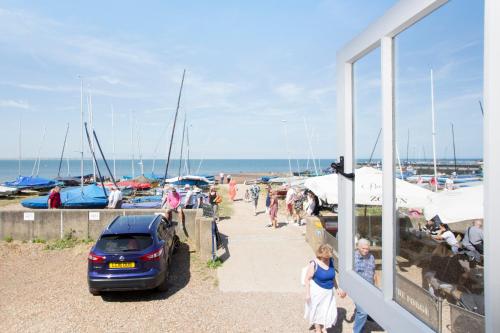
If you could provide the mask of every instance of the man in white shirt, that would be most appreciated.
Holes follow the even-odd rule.
[[[184,199],[184,208],[187,209],[193,209],[197,199],[197,195],[194,193],[189,184],[186,184],[185,187],[186,193]]]
[[[122,205],[123,197],[122,193],[117,187],[113,186],[111,190],[110,194],[108,198],[108,208],[115,209],[120,209]]]

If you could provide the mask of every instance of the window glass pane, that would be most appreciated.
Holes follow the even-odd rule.
[[[151,246],[153,241],[150,235],[146,234],[122,234],[120,235],[105,235],[97,242],[96,247],[101,251],[108,253],[122,252],[133,251],[141,251]]]
[[[353,118],[355,178],[354,200],[354,221],[355,235],[354,244],[357,248],[354,259],[354,269],[370,283],[380,286],[382,225],[381,215],[382,209],[382,180],[381,161],[382,143],[380,139],[382,122],[381,103],[381,57],[380,48],[378,47],[356,62],[353,67],[353,83],[354,113]],[[363,241],[364,245],[358,244],[361,238]],[[368,249],[370,253],[365,253]]]
[[[453,0],[395,38],[395,108],[395,168],[396,220],[399,225],[396,229],[395,288],[395,300],[429,325],[437,330],[439,325],[439,313],[442,312],[442,328],[452,328],[460,322],[462,331],[481,332],[476,327],[481,327],[484,313],[483,259],[471,243],[478,244],[483,235],[480,227],[469,228],[477,218],[478,227],[482,222],[483,204],[482,200],[483,118],[481,106],[483,79],[483,1]]]

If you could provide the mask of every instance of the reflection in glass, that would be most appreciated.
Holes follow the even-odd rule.
[[[356,248],[354,259],[354,270],[370,283],[380,287],[382,227],[382,203],[381,138],[382,115],[381,110],[381,58],[380,48],[377,48],[353,64],[353,91],[354,101],[353,127],[355,177],[354,181],[355,185],[354,192],[355,207],[354,211],[355,235],[354,244]]]
[[[396,257],[395,300],[430,326],[437,330],[440,325],[451,329],[460,322],[464,331],[480,332],[484,319],[484,291],[482,250],[483,186],[482,168],[483,148],[482,144],[483,118],[480,103],[482,97],[483,1],[454,1],[450,2],[396,37],[395,118],[395,171],[396,216],[399,227],[396,231]]]

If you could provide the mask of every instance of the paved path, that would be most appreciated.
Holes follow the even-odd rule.
[[[259,214],[255,217],[252,204],[239,199],[233,203],[233,215],[230,219],[219,221],[219,231],[228,237],[229,256],[218,270],[219,289],[225,294],[242,293],[253,293],[247,295],[280,295],[287,298],[298,311],[292,314],[295,320],[302,316],[301,310],[305,294],[304,288],[300,283],[300,275],[302,267],[315,256],[304,236],[305,226],[299,227],[292,224],[285,224],[285,216],[279,215],[278,221],[282,227],[277,229],[265,227],[269,222],[268,215],[264,213],[265,200],[260,200],[258,208]],[[348,321],[354,312],[354,304],[348,297],[341,299],[337,296],[338,316],[337,324],[327,332],[352,332],[352,322]],[[377,324],[368,322],[365,328],[366,332],[384,332]],[[303,319],[303,326],[295,327],[291,330],[306,331],[307,322]],[[238,199],[244,194],[245,185],[239,185]],[[265,308],[269,305],[264,302],[261,307]],[[219,255],[223,254],[225,250],[220,250]]]
[[[239,200],[234,202],[232,219],[220,221],[219,226],[220,232],[228,237],[229,257],[218,271],[219,287],[221,291],[226,292],[232,291],[239,292],[291,292],[298,293],[304,291],[300,283],[300,276],[301,268],[314,256],[310,247],[305,241],[303,234],[305,227],[299,227],[295,225],[281,223],[281,227],[277,229],[266,227],[269,222],[269,218],[265,211],[265,201],[261,200],[258,207],[259,214],[255,217],[252,204]],[[240,186],[239,193],[244,193],[244,186]],[[280,217],[279,222],[284,222],[284,217]]]

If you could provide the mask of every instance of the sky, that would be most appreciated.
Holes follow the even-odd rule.
[[[0,1],[0,118],[3,126],[0,132],[0,158],[17,158],[19,154],[19,124],[21,120],[21,151],[23,157],[59,157],[62,148],[67,122],[70,127],[66,152],[70,158],[78,158],[80,149],[80,76],[84,86],[84,118],[88,119],[88,101],[91,94],[94,126],[106,155],[111,157],[114,140],[117,158],[129,158],[132,153],[148,158],[165,158],[183,69],[186,75],[172,156],[179,156],[183,119],[187,119],[191,157],[196,158],[279,158],[336,157],[336,118],[335,59],[337,51],[393,5],[395,0],[323,1],[150,1],[141,4],[130,1],[43,1]],[[403,33],[397,47],[398,67],[398,104],[403,109],[397,118],[405,139],[408,129],[403,125],[415,121],[421,124],[415,129],[414,156],[429,139],[416,140],[417,134],[428,130],[427,112],[415,111],[430,109],[427,77],[428,67],[434,67],[436,72],[436,107],[441,127],[447,128],[452,117],[460,137],[456,139],[463,157],[477,156],[479,144],[466,133],[482,131],[476,103],[481,94],[482,34],[481,8],[474,1],[454,0],[440,16],[446,18],[418,25]],[[364,59],[366,70],[359,72],[363,101],[357,101],[361,111],[377,117],[377,108],[373,102],[377,92],[376,75],[380,70],[379,59]],[[359,156],[368,156],[380,127],[368,123]],[[111,109],[114,109],[114,136],[112,129]],[[473,121],[461,115],[474,114]],[[437,149],[444,152],[444,142]],[[462,80],[456,83],[459,72]]]
[[[483,158],[483,117],[479,103],[482,99],[483,81],[483,1],[453,0],[395,37],[395,113],[396,159],[403,161],[410,159],[431,159],[433,152],[432,143],[431,68],[433,72],[434,93],[436,158],[453,159],[453,137],[451,127],[453,123],[456,158]],[[355,150],[356,158],[369,158],[372,152],[375,159],[381,158],[382,150],[381,140],[375,145],[382,124],[381,103],[381,77],[380,48],[377,48],[354,64],[355,124]]]

